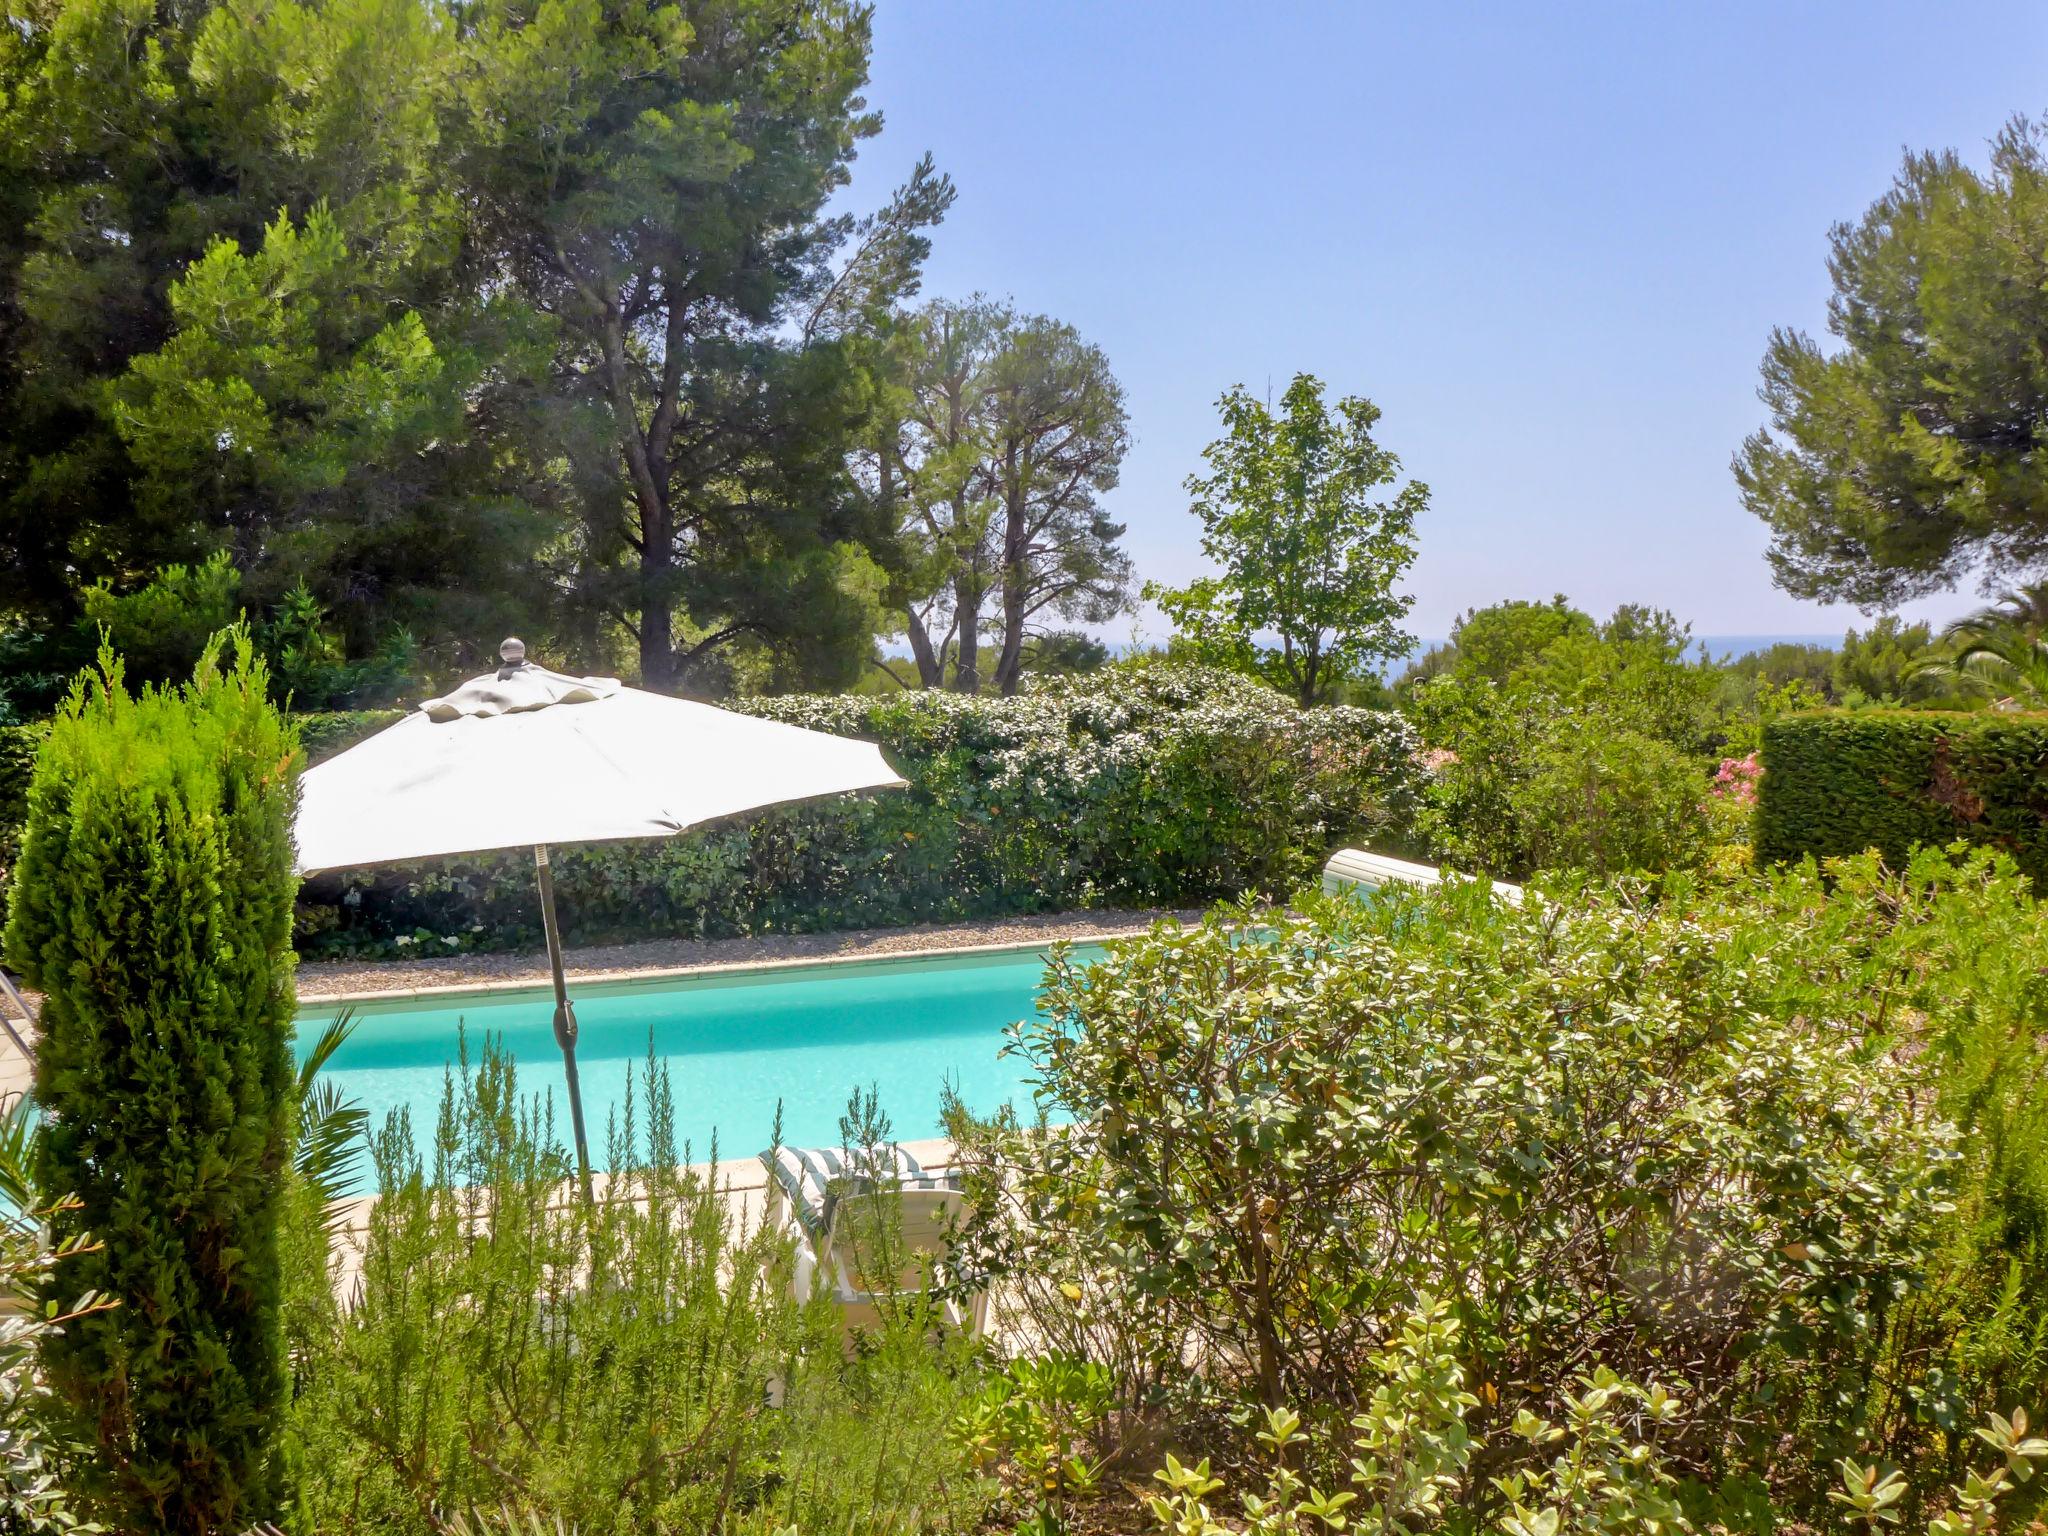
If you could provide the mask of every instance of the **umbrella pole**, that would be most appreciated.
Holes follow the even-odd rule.
[[[548,845],[535,845],[535,857],[544,928],[556,1002],[553,1024],[556,1041],[562,1052],[581,1191],[586,1205],[594,1198],[575,1050],[578,1036],[577,1020],[567,994],[561,941],[557,919]]]

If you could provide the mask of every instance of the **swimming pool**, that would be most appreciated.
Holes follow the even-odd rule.
[[[778,1099],[782,1103],[784,1141],[795,1146],[835,1146],[850,1091],[873,1084],[900,1140],[938,1135],[942,1086],[950,1081],[970,1109],[986,1114],[1009,1102],[1028,1113],[1031,1103],[1025,1063],[1000,1056],[1007,1025],[1032,1016],[1047,954],[1035,949],[843,962],[570,986],[580,1027],[577,1061],[592,1147],[601,1150],[609,1111],[623,1100],[629,1073],[653,1052],[669,1064],[679,1139],[688,1139],[693,1159],[707,1159],[714,1131],[722,1161],[746,1158],[768,1144]],[[563,1064],[552,1034],[553,993],[542,988],[509,993],[357,1003],[355,1030],[323,1076],[364,1107],[377,1127],[391,1110],[407,1108],[417,1135],[430,1135],[461,1031],[470,1037],[472,1060],[485,1033],[500,1037],[518,1064],[522,1093],[551,1092],[561,1135],[567,1135]],[[302,1048],[315,1039],[337,1005],[304,1007],[297,1031]],[[1101,951],[1076,945],[1078,959]]]

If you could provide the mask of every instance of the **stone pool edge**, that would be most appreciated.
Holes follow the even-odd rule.
[[[1162,912],[1151,915],[1146,925],[1086,930],[972,944],[941,944],[915,948],[749,960],[572,972],[568,979],[572,991],[598,986],[617,987],[707,977],[813,970],[821,967],[886,964],[949,957],[968,957],[1044,950],[1057,943],[1096,944],[1136,936],[1158,919],[1186,920],[1190,913]],[[394,988],[301,991],[296,995],[299,1012],[311,1005],[452,999],[551,990],[551,979],[545,975]]]

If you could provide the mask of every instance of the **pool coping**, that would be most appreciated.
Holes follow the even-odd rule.
[[[1133,936],[1144,929],[1116,929],[968,945],[946,945],[864,954],[810,956],[768,960],[712,962],[694,965],[574,973],[566,977],[572,992],[596,986],[619,987],[656,984],[686,979],[805,971],[837,966],[876,965],[952,957],[986,956],[1048,950],[1056,944],[1099,944]],[[552,992],[552,981],[544,977],[392,988],[300,994],[297,1011],[334,1004],[404,1002]]]

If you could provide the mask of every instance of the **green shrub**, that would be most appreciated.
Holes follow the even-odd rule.
[[[332,757],[405,717],[406,712],[398,709],[370,709],[366,710],[304,713],[293,715],[309,767]]]
[[[1806,932],[1812,972],[1867,998],[1872,1030],[1898,1030],[1930,1080],[1941,1111],[1961,1132],[1953,1206],[1922,1283],[1895,1317],[1870,1431],[1889,1454],[1903,1461],[1930,1427],[1943,1436],[1941,1466],[1950,1479],[1966,1471],[1967,1427],[2014,1406],[2048,1407],[2048,1187],[2048,916],[2010,860],[1983,849],[1963,858],[1924,849],[1902,870],[1889,870],[1872,854],[1833,865],[1831,898],[1785,915],[1794,931]]]
[[[1727,734],[1714,706],[1720,674],[1685,658],[1688,636],[1667,614],[1624,607],[1604,626],[1560,605],[1507,604],[1468,616],[1456,645],[1405,691],[1407,708],[1431,751],[1419,833],[1437,862],[1498,878],[1521,879],[1539,871],[1573,869],[1600,874],[1688,867],[1702,858],[1713,832],[1703,801]],[[1463,646],[1476,633],[1480,648],[1468,655]]]
[[[35,1090],[46,1120],[37,1167],[41,1185],[76,1197],[50,1224],[59,1240],[88,1229],[101,1244],[54,1267],[52,1297],[99,1290],[120,1304],[44,1339],[41,1364],[80,1438],[98,1446],[91,1487],[123,1528],[196,1532],[235,1529],[272,1513],[276,1489],[272,1452],[285,1381],[280,1328],[278,1224],[290,1105],[292,815],[297,747],[292,731],[265,699],[266,676],[243,636],[226,672],[210,647],[191,685],[130,695],[109,654],[98,677],[82,679],[52,723],[28,793],[29,815],[6,935],[8,959],[44,992]]]
[[[28,787],[33,775],[36,757],[49,731],[45,722],[16,725],[0,725],[0,925],[5,923],[7,893],[11,885],[13,867],[19,855],[22,826],[26,820]]]
[[[1787,716],[1764,727],[1756,838],[1759,860],[1788,863],[1810,855],[1822,859],[1876,849],[1895,867],[1903,868],[1914,846],[1969,842],[1999,849],[2039,884],[2048,874],[2048,717],[1994,712],[1968,713],[1863,710]]]
[[[1526,834],[1536,868],[1573,869],[1600,875],[1685,868],[1697,863],[1706,848],[1711,824],[1703,810],[1706,789],[1698,763],[1659,739],[1631,730],[1584,722],[1577,731],[1548,734],[1530,752],[1529,777],[1510,791],[1510,806]]]
[[[982,1488],[945,1433],[971,1389],[971,1361],[957,1338],[935,1343],[925,1312],[908,1304],[849,1357],[830,1301],[801,1309],[791,1300],[791,1250],[780,1233],[740,1222],[714,1177],[682,1167],[666,1070],[651,1060],[635,1074],[608,1138],[608,1172],[595,1206],[580,1201],[546,1100],[521,1096],[514,1063],[491,1043],[451,1075],[430,1149],[423,1154],[403,1116],[393,1116],[374,1143],[381,1196],[370,1215],[355,1301],[346,1309],[307,1309],[327,1327],[305,1350],[290,1421],[303,1531],[439,1534],[446,1514],[510,1504],[542,1527],[590,1536],[797,1530],[887,1536],[974,1529]]]
[[[1950,1127],[1927,1112],[1928,1080],[1871,1041],[1877,991],[1814,985],[1817,961],[1854,932],[1851,922],[1810,943],[1797,919],[1819,882],[1797,879],[1729,895],[1717,886],[1640,905],[1615,892],[1557,889],[1510,909],[1468,887],[1305,904],[1299,917],[1240,910],[1117,944],[1095,965],[1055,959],[1041,1021],[1018,1037],[1063,1133],[1016,1124],[964,1127],[980,1215],[967,1232],[969,1262],[999,1277],[1086,1273],[1058,1291],[1012,1289],[1040,1306],[1021,1325],[1074,1339],[1105,1331],[1149,1353],[1162,1381],[1201,1360],[1200,1389],[1229,1402],[1353,1414],[1389,1324],[1432,1293],[1455,1308],[1473,1389],[1486,1394],[1474,1433],[1526,1409],[1546,1416],[1594,1361],[1638,1383],[1687,1377],[1691,1414],[1671,1453],[1695,1477],[1763,1469],[1797,1484],[1812,1458],[1862,1449],[1864,1381],[1940,1243],[1955,1165]],[[1781,1436],[1801,1436],[1799,1460],[1782,1465]]]

